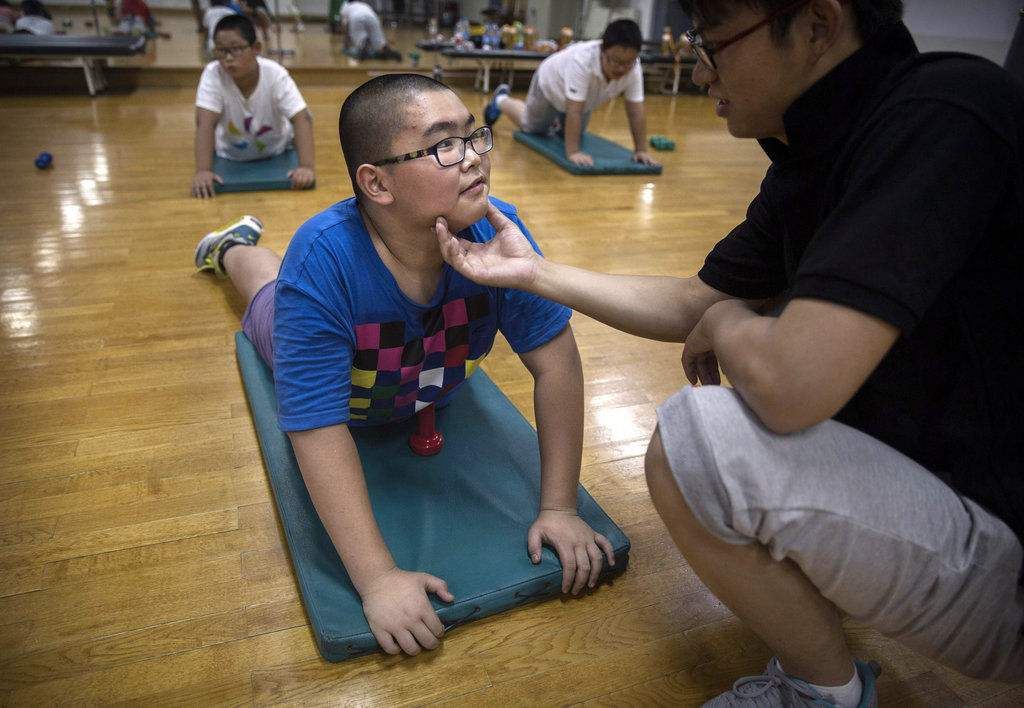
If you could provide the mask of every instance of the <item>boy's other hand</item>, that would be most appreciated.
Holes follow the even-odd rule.
[[[644,150],[639,150],[634,152],[633,161],[639,163],[647,165],[657,165],[659,164],[650,153]]]
[[[571,592],[576,596],[586,584],[589,588],[595,587],[606,557],[610,566],[614,565],[614,551],[608,539],[595,531],[573,511],[546,509],[541,511],[529,530],[527,538],[528,552],[533,563],[539,563],[542,544],[553,547],[563,567],[562,593]]]
[[[588,154],[582,151],[578,151],[566,156],[572,162],[578,166],[585,167],[592,167],[594,164],[593,158]]]
[[[527,288],[536,276],[539,257],[517,225],[509,219],[493,204],[489,204],[487,218],[496,231],[494,237],[486,243],[478,243],[458,238],[449,231],[447,221],[439,216],[434,225],[442,257],[460,274],[480,284],[498,287]]]
[[[215,195],[214,188],[214,182],[223,184],[222,178],[211,170],[200,170],[196,172],[193,180],[191,193],[193,197],[200,198],[211,198]]]
[[[309,188],[314,184],[315,178],[315,173],[313,168],[300,166],[288,172],[288,176],[291,181],[292,189],[305,189]]]
[[[404,652],[409,655],[416,655],[423,649],[431,650],[437,647],[444,632],[443,626],[427,597],[428,592],[433,593],[446,602],[454,602],[454,596],[450,593],[444,580],[426,573],[405,571],[395,567],[374,579],[362,597],[363,611],[372,632],[383,650],[392,655]]]

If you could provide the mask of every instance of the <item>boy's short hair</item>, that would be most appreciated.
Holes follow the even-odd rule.
[[[344,101],[339,114],[339,135],[342,151],[356,198],[362,196],[355,176],[359,166],[390,157],[391,145],[405,126],[405,105],[418,94],[434,91],[452,91],[448,86],[427,76],[409,73],[382,75],[371,79],[358,87]]]
[[[642,45],[642,35],[638,24],[632,20],[626,19],[621,19],[611,22],[606,28],[602,36],[602,51],[615,46],[620,46],[640,52]]]
[[[770,14],[790,5],[794,0],[731,0],[727,2],[720,0],[679,0],[680,5],[685,13],[705,27],[713,27],[724,21],[737,5],[744,4],[748,7]],[[883,30],[902,21],[904,6],[903,0],[848,0],[855,12],[858,32],[862,40],[866,40]],[[805,5],[800,5],[791,11],[784,13],[771,23],[771,33],[774,40],[779,43],[786,37],[793,18]]]
[[[213,36],[222,31],[236,31],[250,46],[256,43],[256,31],[254,25],[250,19],[244,15],[235,14],[228,15],[220,19],[215,26]]]

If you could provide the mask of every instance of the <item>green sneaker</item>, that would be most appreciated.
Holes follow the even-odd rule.
[[[194,258],[196,268],[200,271],[212,272],[221,277],[226,277],[221,260],[226,244],[256,245],[262,234],[263,225],[261,221],[252,215],[245,215],[236,221],[221,229],[210,233],[203,237],[197,245]]]

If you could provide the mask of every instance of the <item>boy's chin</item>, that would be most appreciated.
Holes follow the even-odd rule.
[[[464,229],[484,218],[487,212],[487,200],[483,203],[454,210],[452,213],[444,215],[451,231],[455,233]]]

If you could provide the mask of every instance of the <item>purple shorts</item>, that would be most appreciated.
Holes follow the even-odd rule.
[[[247,307],[242,319],[242,330],[252,342],[265,363],[272,368],[274,363],[272,338],[275,308],[275,293],[276,279],[263,286],[257,293]]]

